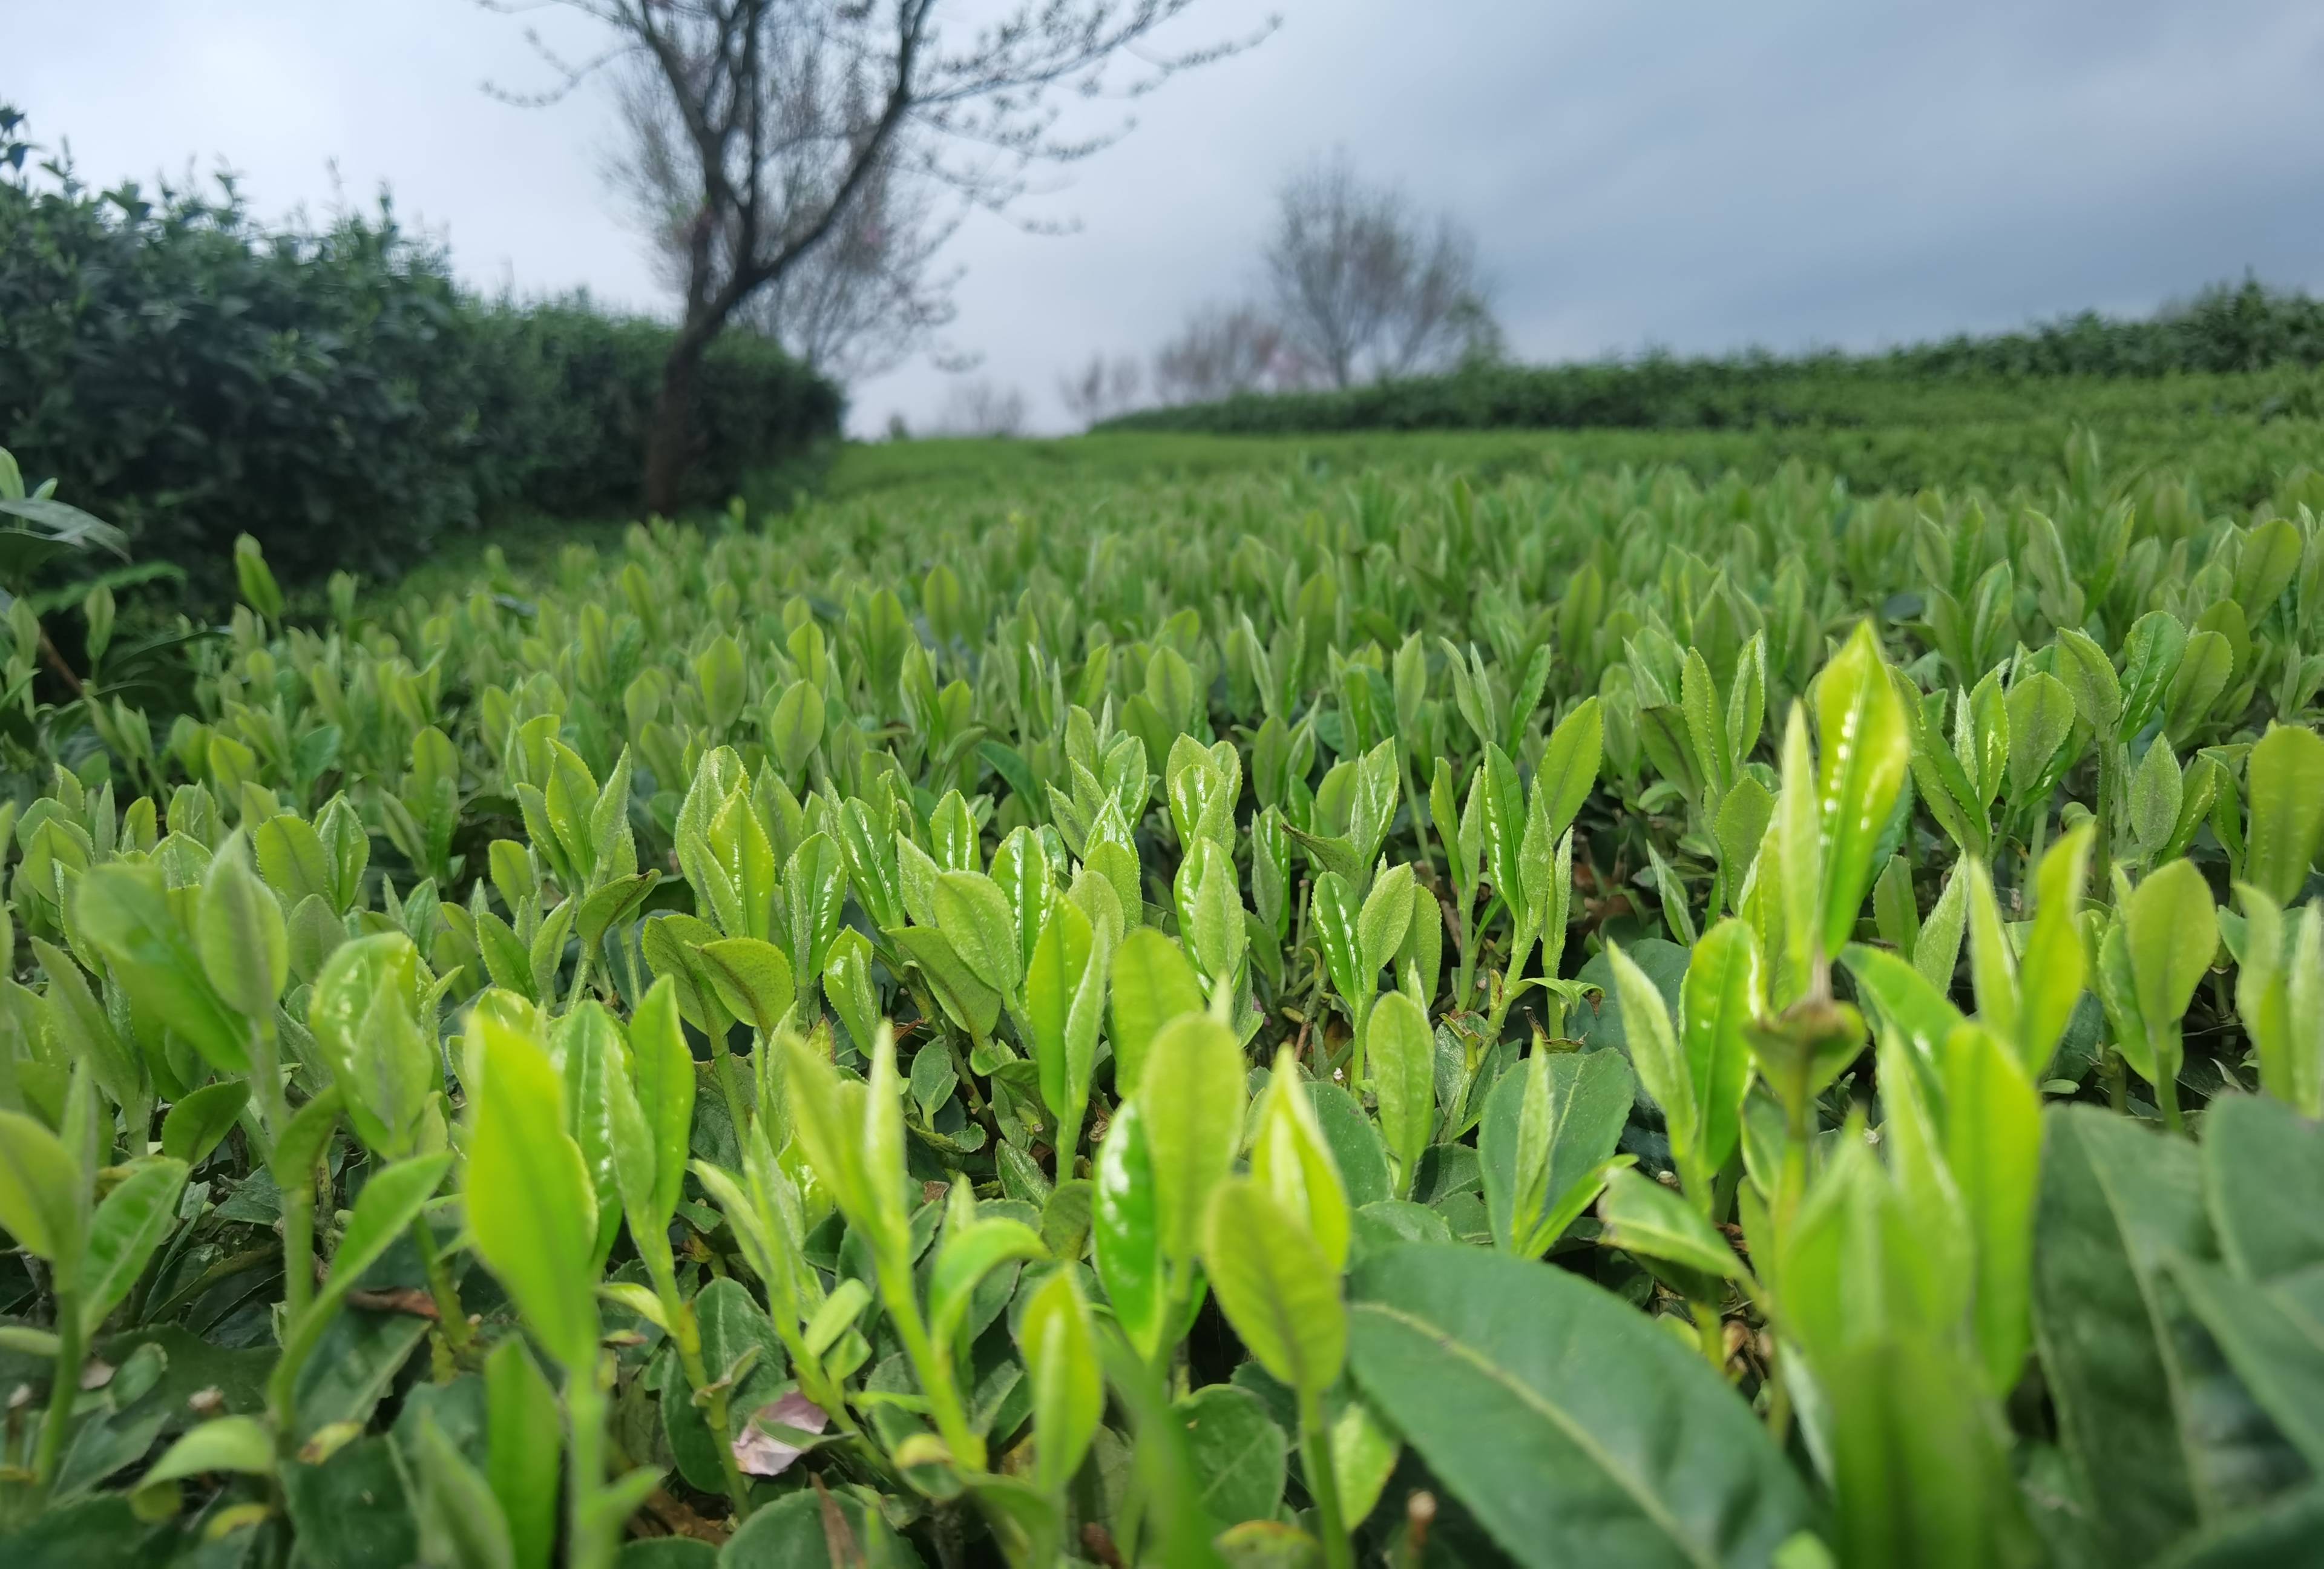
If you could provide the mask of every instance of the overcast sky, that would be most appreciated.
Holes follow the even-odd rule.
[[[2324,12],[2318,0],[1206,0],[1172,32],[1179,43],[1241,32],[1272,10],[1284,23],[1263,45],[1143,99],[1130,135],[1091,160],[1047,174],[1024,215],[1074,226],[1060,238],[974,217],[953,244],[962,277],[951,346],[982,357],[974,374],[1023,389],[1044,427],[1064,424],[1055,382],[1093,350],[1148,352],[1192,307],[1249,291],[1274,188],[1303,161],[1334,149],[1475,230],[1513,352],[1529,360],[1583,357],[1657,345],[1682,351],[1874,345],[2010,326],[2088,306],[2132,313],[2249,268],[2272,283],[2324,286]],[[479,90],[486,77],[520,88],[547,81],[521,37],[529,21],[585,51],[587,33],[555,11],[512,19],[463,0],[0,0],[9,70],[0,96],[32,113],[36,140],[66,140],[90,180],[230,164],[263,213],[393,189],[400,209],[446,235],[464,275],[530,293],[586,285],[608,302],[667,309],[639,243],[599,176],[613,137],[605,98],[589,92],[552,109],[512,108]],[[873,431],[895,411],[925,426],[958,379],[923,359],[853,391],[853,427]]]

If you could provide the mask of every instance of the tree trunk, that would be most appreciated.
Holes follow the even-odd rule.
[[[691,325],[678,335],[667,357],[648,434],[644,465],[644,506],[649,512],[673,517],[678,509],[682,484],[691,457],[692,429],[691,409],[694,375],[706,348],[710,335]]]

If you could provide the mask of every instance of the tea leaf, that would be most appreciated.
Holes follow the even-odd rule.
[[[1347,1319],[1340,1294],[1340,1278],[1314,1237],[1259,1186],[1245,1178],[1222,1181],[1210,1198],[1202,1253],[1215,1297],[1258,1363],[1306,1399],[1315,1399],[1338,1379],[1347,1353]]]
[[[2324,833],[2324,738],[2305,727],[2273,725],[2252,749],[2246,765],[2248,803],[2244,876],[2281,904],[2292,903],[2307,880],[2310,867]]]
[[[471,1050],[482,1079],[470,1089],[475,1107],[466,1181],[468,1223],[478,1253],[500,1279],[542,1344],[567,1372],[586,1375],[594,1363],[598,1328],[590,1265],[596,1231],[595,1202],[580,1149],[565,1130],[560,1081],[540,1044],[481,1009],[471,1018]]]
[[[1243,1057],[1232,1032],[1204,1015],[1182,1015],[1157,1031],[1138,1084],[1135,1101],[1150,1164],[1156,1232],[1163,1256],[1180,1268],[1194,1257],[1211,1191],[1227,1174],[1241,1142],[1246,1099]]]
[[[1111,981],[1111,1042],[1116,1060],[1116,1083],[1134,1086],[1141,1081],[1149,1045],[1166,1024],[1184,1014],[1200,1011],[1204,1005],[1199,983],[1184,955],[1167,937],[1151,928],[1139,928],[1126,935],[1114,956]]]
[[[1431,1140],[1435,1126],[1435,1039],[1423,1008],[1402,992],[1391,992],[1381,998],[1368,1020],[1368,1055],[1378,1095],[1379,1122],[1396,1168],[1399,1190],[1408,1187],[1420,1158]]]
[[[1351,1282],[1351,1361],[1357,1383],[1504,1551],[1524,1564],[1655,1561],[1734,1564],[1764,1562],[1810,1519],[1809,1497],[1761,1426],[1696,1354],[1598,1287],[1560,1269],[1450,1245],[1412,1243],[1384,1250],[1360,1264]]]
[[[1102,1415],[1104,1394],[1090,1317],[1070,1268],[1055,1271],[1028,1301],[1019,1333],[1033,1388],[1033,1416],[1036,1447],[1035,1483],[1047,1492],[1060,1493],[1083,1464]]]

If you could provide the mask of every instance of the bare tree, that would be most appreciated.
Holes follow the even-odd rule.
[[[982,379],[954,384],[935,428],[937,435],[963,437],[1011,438],[1022,435],[1027,417],[1027,400],[1020,390]]]
[[[1283,331],[1259,309],[1248,303],[1231,306],[1210,305],[1196,310],[1176,337],[1165,343],[1154,356],[1153,385],[1157,397],[1166,403],[1211,401],[1267,386],[1296,385],[1303,379],[1300,366],[1288,355]]]
[[[1100,351],[1077,373],[1058,378],[1057,392],[1068,412],[1085,426],[1131,408],[1139,397],[1143,378],[1141,368],[1134,358],[1124,355],[1110,360]]]
[[[1263,256],[1276,317],[1289,351],[1333,386],[1442,368],[1479,353],[1495,353],[1499,339],[1480,280],[1473,238],[1447,215],[1426,217],[1394,188],[1367,185],[1342,155],[1311,164],[1281,189],[1276,226]]]
[[[938,192],[899,171],[894,151],[872,171],[824,240],[735,309],[734,321],[773,339],[816,371],[846,385],[891,370],[954,318],[953,289],[959,272],[937,271],[938,254],[960,225],[961,208],[939,212]],[[674,292],[684,292],[689,264],[688,235],[696,209],[689,142],[682,117],[659,71],[647,60],[631,60],[621,69],[616,96],[623,125],[623,144],[608,162],[607,179],[623,192],[652,242],[659,271]]]
[[[692,381],[706,348],[747,302],[797,269],[837,231],[881,172],[947,191],[969,206],[1001,211],[1024,194],[1032,165],[1084,158],[1128,129],[1078,136],[1063,126],[1060,97],[1140,96],[1178,72],[1244,47],[1251,39],[1158,55],[1143,51],[1155,31],[1184,13],[1194,0],[1010,0],[952,36],[938,28],[939,0],[556,0],[603,24],[610,38],[600,54],[571,63],[527,33],[557,75],[549,90],[518,101],[555,102],[610,65],[633,68],[635,83],[662,95],[683,140],[672,139],[673,170],[684,170],[683,199],[661,217],[683,245],[680,325],[665,364],[646,451],[646,505],[672,511],[688,457]],[[1133,49],[1143,70],[1117,83],[1109,68]],[[549,0],[478,0],[488,8],[512,13]]]

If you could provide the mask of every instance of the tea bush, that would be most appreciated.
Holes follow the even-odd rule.
[[[528,306],[477,300],[455,284],[443,250],[401,227],[391,208],[270,227],[253,218],[236,187],[88,189],[61,164],[25,164],[15,116],[0,106],[0,438],[32,473],[69,473],[80,502],[127,530],[142,557],[176,561],[211,586],[238,533],[255,536],[288,579],[317,578],[341,565],[386,577],[410,566],[444,533],[519,506],[600,516],[635,505],[646,427],[671,328],[609,316],[577,300]],[[723,503],[751,466],[776,462],[837,435],[839,392],[764,341],[734,335],[719,346],[701,376],[696,498]]]
[[[1338,390],[1241,394],[1220,401],[1141,410],[1107,420],[1102,429],[1266,434],[1343,430],[1525,428],[1689,429],[1947,427],[2046,419],[2066,408],[2085,423],[2123,418],[2318,415],[2317,368],[2324,363],[2324,301],[2248,281],[2239,288],[2212,287],[2186,305],[2143,320],[2111,320],[2090,311],[2024,332],[1953,338],[1872,355],[1752,353],[1685,359],[1669,355],[1548,366],[1484,363],[1449,373]]]
[[[12,976],[0,984],[0,1354],[17,1395],[0,1452],[12,1561],[441,1564],[2244,1564],[2287,1561],[2323,1525],[2324,916],[2312,868],[2324,825],[2324,479],[2304,472],[2232,512],[2168,475],[2110,488],[2085,464],[2052,493],[1855,495],[1800,468],[1707,484],[1672,467],[1464,478],[1380,470],[984,494],[890,488],[714,535],[661,522],[444,592],[407,591],[296,625],[255,549],[236,557],[244,605],[198,661],[191,710],[150,716],[95,685],[74,714],[39,714],[22,632],[5,676],[45,785],[0,811]]]

